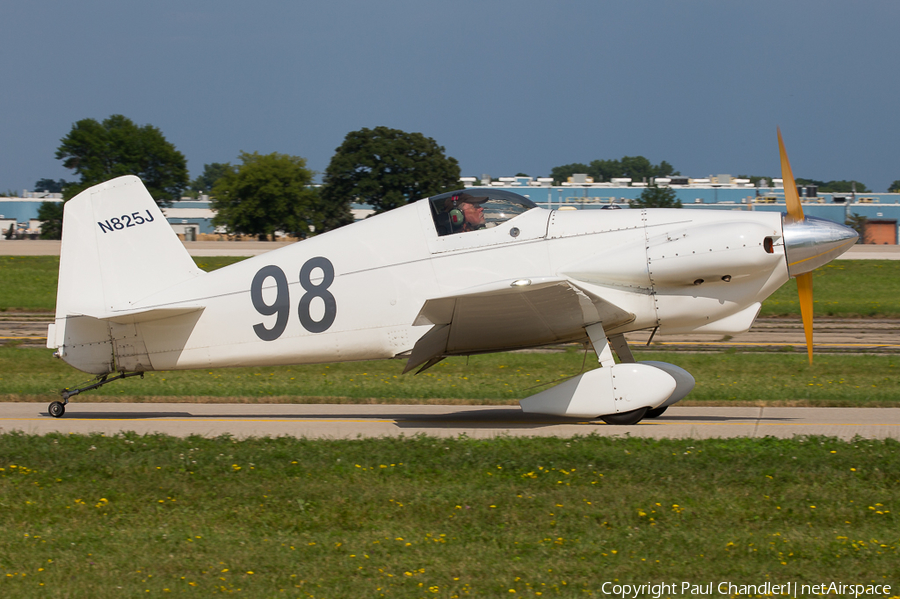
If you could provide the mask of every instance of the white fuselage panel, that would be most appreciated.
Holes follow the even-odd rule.
[[[549,211],[535,208],[492,228],[440,237],[435,230],[427,201],[421,201],[177,284],[129,306],[133,310],[171,309],[176,316],[132,323],[124,339],[114,342],[117,364],[151,370],[308,363],[387,358],[407,354],[431,327],[412,325],[425,301],[505,280],[545,277],[564,277],[636,317],[610,333],[658,327],[661,333],[695,330],[718,332],[713,323],[722,322],[725,327],[750,326],[758,303],[788,279],[781,239],[781,219],[779,214],[687,210]],[[764,247],[765,237],[776,238],[768,253]],[[178,307],[203,307],[178,314]]]

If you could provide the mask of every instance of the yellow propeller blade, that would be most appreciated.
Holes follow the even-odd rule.
[[[813,285],[812,272],[808,272],[796,276],[801,313],[807,348],[808,358],[811,366],[813,359]]]
[[[788,214],[796,221],[800,221],[804,220],[804,216],[797,189],[783,141],[780,128],[777,129],[778,136],[780,155],[783,185],[787,210]]]
[[[813,290],[812,271],[796,276],[801,313],[808,354],[809,364],[813,363]],[[804,221],[804,216],[796,184],[785,148],[780,128],[777,128],[782,175],[787,211],[790,217],[795,221]]]

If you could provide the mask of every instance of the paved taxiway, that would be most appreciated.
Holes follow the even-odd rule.
[[[237,438],[287,436],[313,438],[387,437],[422,434],[444,437],[490,438],[500,436],[556,436],[562,438],[588,434],[669,438],[790,437],[797,435],[824,435],[848,440],[855,437],[900,439],[900,408],[690,407],[673,406],[659,419],[646,420],[635,426],[611,426],[601,422],[525,414],[516,406],[452,406],[293,404],[80,403],[72,402],[63,418],[49,417],[45,403],[0,403],[0,432],[20,431],[31,434],[45,434],[50,432],[83,434],[98,433],[109,435],[131,431],[141,434],[160,433],[176,436],[200,435],[210,437],[229,434]]]

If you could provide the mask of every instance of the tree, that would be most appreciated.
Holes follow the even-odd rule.
[[[682,208],[682,203],[677,198],[676,192],[671,188],[666,186],[660,187],[653,183],[645,187],[638,199],[630,201],[633,208]]]
[[[310,186],[314,172],[308,169],[304,158],[276,153],[264,155],[242,152],[239,157],[243,163],[238,166],[230,166],[218,180],[212,190],[211,208],[218,212],[212,221],[215,226],[224,226],[231,233],[258,236],[260,240],[274,239],[274,232],[279,231],[293,233],[300,237],[308,237],[310,225],[315,226],[320,219],[317,193]]]
[[[856,213],[853,213],[846,219],[845,224],[855,230],[858,234],[858,238],[857,243],[864,244],[868,242],[867,233],[867,228],[868,220],[866,216],[863,216]]]
[[[889,194],[890,193],[900,193],[900,180],[895,180],[888,189]]]
[[[613,178],[630,178],[636,182],[679,174],[668,162],[664,161],[657,165],[653,165],[648,159],[642,156],[624,156],[619,160],[594,160],[588,166],[580,162],[553,168],[550,172],[555,184],[560,184],[566,181],[572,174],[583,173],[592,177],[595,182],[609,181]]]
[[[61,239],[64,202],[42,202],[38,210],[37,218],[42,221],[40,239]]]
[[[620,178],[625,176],[624,170],[619,160],[592,160],[586,172],[592,176],[596,182],[600,182],[604,181],[608,182],[613,178]]]
[[[184,156],[163,135],[159,129],[150,125],[138,126],[129,119],[121,115],[112,115],[101,123],[93,119],[83,119],[74,124],[70,132],[63,138],[56,152],[56,158],[64,161],[63,165],[81,176],[81,180],[65,187],[64,196],[67,200],[88,187],[119,176],[130,174],[140,177],[154,199],[162,206],[167,206],[173,201],[177,201],[188,184],[188,173]]]
[[[829,193],[850,193],[854,191],[858,193],[869,193],[870,191],[862,182],[842,180],[838,181],[834,180],[826,182],[816,180],[800,178],[796,178],[795,181],[798,186],[803,186],[814,185],[818,187],[818,192]]]
[[[345,201],[354,201],[371,205],[377,213],[401,206],[414,200],[459,188],[460,168],[455,158],[444,156],[444,148],[433,139],[418,133],[410,133],[385,127],[349,132],[332,158],[325,172],[324,183],[321,193],[324,202],[338,204]]]
[[[354,222],[354,218],[350,206],[351,203],[349,198],[334,198],[326,200],[323,196],[321,188],[314,188],[317,199],[317,210],[315,226],[315,231],[318,233],[328,231]]]
[[[208,194],[213,188],[215,184],[231,167],[230,163],[212,163],[204,165],[203,173],[190,183],[190,190],[199,193],[204,193]]]
[[[624,177],[631,178],[633,182],[648,181],[653,177],[657,176],[657,170],[655,166],[651,164],[649,160],[642,156],[629,157],[625,155],[620,161]]]
[[[556,185],[559,185],[567,181],[569,177],[573,176],[575,174],[588,174],[591,169],[589,166],[582,163],[573,163],[555,167],[551,170],[550,175]]]
[[[43,178],[34,183],[34,191],[43,191],[47,193],[63,193],[65,187],[71,183],[61,179],[54,181],[53,179]]]
[[[664,160],[654,167],[655,171],[652,177],[663,177],[680,176],[680,171],[675,171],[673,166],[668,163],[668,162]]]

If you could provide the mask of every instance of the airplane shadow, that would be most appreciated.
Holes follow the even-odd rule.
[[[487,408],[475,410],[467,410],[443,414],[414,414],[396,418],[396,426],[401,429],[456,428],[482,428],[486,429],[503,428],[530,429],[561,425],[589,425],[604,424],[600,421],[582,418],[569,418],[527,413],[517,410]]]
[[[525,413],[515,409],[488,408],[481,410],[470,410],[441,414],[429,414],[395,411],[388,409],[381,413],[358,413],[352,412],[307,414],[283,413],[254,414],[171,412],[152,412],[148,411],[132,412],[119,411],[115,412],[81,411],[76,409],[68,410],[63,418],[89,420],[134,420],[181,419],[200,421],[225,420],[244,420],[251,418],[258,421],[277,420],[313,422],[339,421],[343,420],[374,421],[393,420],[398,428],[532,428],[565,424],[578,424],[582,425],[602,423],[583,419],[558,417]],[[41,412],[45,417],[50,415],[46,412]]]
[[[626,430],[629,426],[609,425],[599,419],[574,418],[558,417],[520,412],[491,409],[468,411],[439,415],[416,415],[410,418],[397,419],[397,427],[403,428],[519,428],[519,429],[561,425],[575,425],[589,427],[600,426]],[[750,424],[760,420],[756,417],[702,416],[670,416],[664,415],[655,419],[645,419],[634,426],[656,426],[669,424],[710,423],[720,423],[729,422]],[[763,418],[767,422],[797,420],[792,418]]]
[[[598,419],[560,417],[526,413],[517,409],[501,408],[485,408],[464,410],[439,414],[429,414],[395,411],[388,409],[381,413],[339,413],[299,414],[293,413],[271,414],[197,414],[190,412],[152,412],[148,411],[134,412],[83,412],[76,410],[68,411],[65,417],[93,420],[148,420],[172,418],[201,421],[220,420],[243,420],[249,417],[259,421],[274,420],[320,421],[349,420],[393,420],[399,429],[460,428],[492,429],[501,428],[530,429],[562,425],[574,425],[586,427],[601,426],[611,426]],[[646,419],[634,426],[657,426],[669,424],[710,423],[742,423],[795,421],[795,418],[781,418],[767,417],[760,419],[754,416],[705,416],[697,415],[683,416],[667,414],[655,419]],[[47,412],[41,414],[50,417]]]
[[[68,418],[76,419],[105,420],[134,420],[164,418],[184,418],[188,419],[198,417],[188,412],[82,412],[74,410],[67,410],[65,414],[61,419],[64,420]],[[41,412],[40,415],[50,417],[49,412]]]

